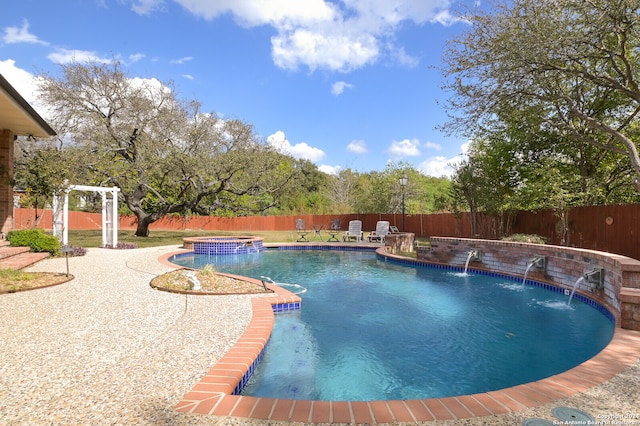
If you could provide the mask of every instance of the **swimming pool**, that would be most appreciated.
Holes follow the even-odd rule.
[[[221,271],[254,277],[267,275],[277,281],[298,283],[307,288],[300,312],[278,315],[268,350],[243,394],[291,399],[356,400],[430,398],[483,392],[532,381],[566,370],[590,358],[607,345],[613,335],[613,323],[597,309],[575,300],[567,307],[565,295],[508,279],[455,272],[427,267],[410,267],[379,260],[374,253],[331,251],[267,251],[259,254],[231,256],[182,256],[172,261],[194,268],[211,262]]]

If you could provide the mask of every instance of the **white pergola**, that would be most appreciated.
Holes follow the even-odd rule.
[[[118,196],[119,188],[115,187],[108,188],[102,187],[79,185],[70,185],[64,191],[64,201],[60,203],[62,196],[58,194],[54,195],[53,204],[53,234],[60,239],[63,245],[68,245],[68,198],[69,194],[72,190],[100,192],[102,196],[102,247],[109,246],[116,248],[118,241]],[[111,193],[111,198],[106,197]]]

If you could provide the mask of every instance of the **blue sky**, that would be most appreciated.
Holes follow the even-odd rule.
[[[422,0],[25,0],[7,2],[0,17],[0,72],[46,119],[46,108],[36,102],[33,77],[43,72],[58,73],[60,63],[119,60],[131,76],[175,82],[178,97],[200,100],[204,110],[251,123],[261,137],[297,158],[307,158],[328,174],[348,167],[361,172],[382,171],[388,162],[407,162],[426,175],[441,176],[452,173],[447,165],[461,160],[466,140],[447,136],[434,128],[445,123],[447,118],[442,106],[448,94],[441,92],[442,78],[434,66],[438,66],[446,40],[467,29],[466,24],[456,19],[455,11],[476,1]]]

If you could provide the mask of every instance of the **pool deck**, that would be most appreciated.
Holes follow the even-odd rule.
[[[236,384],[265,344],[275,318],[270,303],[288,301],[289,293],[279,289],[275,296],[187,296],[153,290],[149,284],[153,277],[172,270],[162,259],[180,248],[170,246],[128,250],[90,249],[86,256],[68,259],[74,279],[62,285],[0,296],[0,424],[21,425],[115,424],[160,425],[248,425],[323,424],[518,425],[531,418],[541,418],[553,421],[552,409],[559,406],[572,407],[588,413],[604,424],[615,424],[607,419],[625,420],[629,424],[640,424],[640,385],[640,332],[617,329],[611,343],[597,356],[567,372],[529,384],[487,393],[449,398],[402,401],[349,402],[293,401],[230,395]],[[33,271],[65,272],[65,258],[49,258],[29,268]]]

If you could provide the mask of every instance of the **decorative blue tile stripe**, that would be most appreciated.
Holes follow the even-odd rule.
[[[293,302],[291,303],[286,303],[276,304],[272,305],[273,312],[276,313],[280,313],[297,310],[300,310],[301,306],[301,302]]]
[[[364,251],[368,252],[377,250],[379,247],[348,246],[318,245],[285,245],[281,246],[278,246],[274,249],[281,250],[306,250],[329,251]]]
[[[412,259],[403,259],[391,258],[378,254],[378,258],[393,263],[397,263],[417,267],[446,270],[456,272],[464,272],[464,267],[436,264],[432,264]],[[604,315],[615,325],[615,317],[610,310],[598,302],[575,292],[574,298],[594,308]],[[472,272],[479,275],[483,275],[497,278],[514,280],[518,277],[504,273],[473,269],[469,267],[468,272]],[[543,288],[544,289],[556,293],[564,294],[565,289],[557,286],[533,280],[527,279],[525,284]]]
[[[216,238],[212,238],[210,239],[203,239],[193,242],[193,250],[195,254],[216,255],[229,255],[242,254],[257,253],[264,250],[262,240],[245,240]]]
[[[232,395],[240,395],[240,394],[248,382],[255,369],[262,358],[269,343],[267,340],[267,343],[254,361],[249,368],[245,373],[240,381],[232,393]]]

